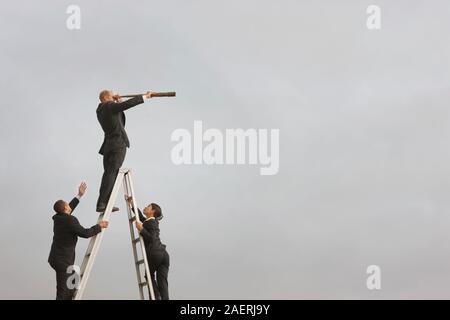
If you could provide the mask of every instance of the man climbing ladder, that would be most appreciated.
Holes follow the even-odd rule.
[[[48,261],[50,265],[56,272],[57,286],[57,291],[56,300],[71,300],[74,294],[74,288],[69,286],[67,281],[72,274],[69,268],[74,265],[75,259],[75,248],[79,237],[86,238],[95,237],[102,229],[108,227],[108,222],[101,220],[95,225],[87,229],[81,226],[77,218],[73,216],[73,212],[87,189],[86,183],[82,182],[79,187],[77,196],[69,203],[62,200],[56,201],[53,208],[56,213],[53,217],[54,226],[53,228],[54,236]]]

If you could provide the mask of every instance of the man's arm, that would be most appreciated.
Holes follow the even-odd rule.
[[[144,95],[142,96],[137,96],[135,97],[122,102],[110,102],[106,103],[106,105],[107,109],[111,111],[112,113],[116,113],[127,110],[137,105],[144,103],[144,97],[147,99],[150,96]]]
[[[78,196],[74,198],[70,201],[69,205],[73,212],[74,209],[75,211],[75,209],[79,203],[79,199]]]
[[[101,227],[98,223],[90,228],[85,228],[80,225],[79,221],[75,217],[71,217],[71,224],[70,228],[73,233],[78,236],[84,238],[89,238],[101,232]]]

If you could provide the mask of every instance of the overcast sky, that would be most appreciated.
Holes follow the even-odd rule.
[[[450,4],[447,0],[347,1],[250,1],[23,1],[19,0],[0,4],[0,43],[1,137],[0,299],[54,299],[56,278],[47,261],[52,238],[52,204],[59,198],[71,200],[80,181],[85,180],[89,190],[74,213],[86,228],[96,222],[95,204],[102,172],[102,159],[97,152],[104,137],[95,115],[99,91],[107,87],[121,94],[147,91],[177,91],[177,97],[155,99],[127,111],[127,129],[131,143],[124,166],[133,168],[137,201],[141,205],[157,201],[166,217],[161,224],[161,237],[171,256],[169,283],[171,299],[450,298],[450,130],[449,121],[450,47],[448,39]],[[256,165],[174,165],[169,156],[175,143],[170,140],[171,133],[180,127],[192,131],[195,119],[203,121],[204,128],[280,129],[280,169],[277,175],[261,176]],[[121,211],[113,216],[85,292],[85,299],[138,299],[138,292],[124,204],[118,201]],[[382,9],[382,30],[371,31],[366,28],[366,8],[375,3]],[[379,265],[382,273],[382,290],[372,292],[366,288],[367,266]],[[66,29],[66,8],[72,3],[81,7],[81,30]],[[77,264],[81,262],[88,240],[78,241]]]

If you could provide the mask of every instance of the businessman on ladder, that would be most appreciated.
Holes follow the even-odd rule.
[[[57,290],[56,300],[71,300],[75,290],[75,288],[69,288],[67,281],[71,275],[68,271],[68,267],[73,266],[75,261],[75,248],[77,243],[78,237],[89,238],[94,236],[100,232],[104,228],[108,227],[108,221],[102,221],[88,229],[81,226],[77,218],[72,215],[73,212],[78,204],[80,199],[84,194],[87,187],[84,182],[80,184],[78,194],[70,203],[60,200],[56,201],[54,205],[54,210],[56,213],[53,217],[54,225],[53,229],[54,233],[50,254],[48,260],[51,267],[56,271]]]
[[[129,100],[123,101],[119,95],[115,95],[109,90],[103,90],[99,95],[100,103],[96,111],[98,120],[104,132],[104,141],[99,151],[100,154],[103,155],[103,162],[104,172],[102,177],[96,209],[97,212],[104,212],[106,208],[113,186],[119,170],[123,163],[126,155],[126,150],[130,145],[125,128],[125,116],[124,111],[144,102],[144,99],[148,99],[153,97],[154,93],[150,91],[142,95],[138,95]],[[111,211],[118,211],[118,207],[114,207]]]

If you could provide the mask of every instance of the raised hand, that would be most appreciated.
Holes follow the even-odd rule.
[[[118,103],[122,102],[122,99],[120,95],[113,95],[113,100],[116,102],[120,102]]]
[[[87,188],[87,184],[85,182],[81,182],[81,183],[78,189],[78,196],[81,197],[85,194]]]

